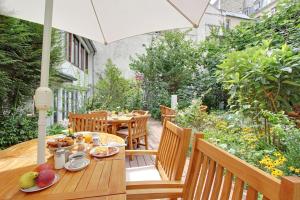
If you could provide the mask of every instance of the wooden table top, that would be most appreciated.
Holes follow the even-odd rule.
[[[29,171],[31,171],[36,167],[37,139],[18,144],[0,152],[0,199],[44,199],[82,199],[91,200],[95,198],[102,200],[119,200],[126,199],[125,156],[125,148],[121,146],[119,154],[103,159],[97,159],[91,158],[91,162],[88,167],[78,172],[70,172],[63,169],[55,171],[61,176],[59,182],[45,190],[33,193],[24,193],[19,190],[18,182],[21,175]],[[99,133],[103,144],[106,140],[125,143],[123,139],[114,135],[102,133]],[[46,157],[48,159],[48,163],[53,163],[53,155],[52,157],[48,151]]]
[[[132,120],[133,116],[130,116],[123,115],[119,116],[109,116],[108,118],[108,122],[123,123],[130,122],[128,121]]]

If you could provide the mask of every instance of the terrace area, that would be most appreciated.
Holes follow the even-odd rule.
[[[259,19],[226,8],[234,5],[234,10],[241,9],[244,1],[218,0],[213,4],[206,0],[182,1],[178,0],[158,1],[104,1],[30,0],[25,3],[21,0],[0,1],[0,200],[36,199],[87,200],[125,200],[164,199],[203,200],[231,199],[238,200],[300,200],[300,43],[299,36],[300,2],[291,0],[280,1],[273,4],[276,8],[270,13],[259,13]]]

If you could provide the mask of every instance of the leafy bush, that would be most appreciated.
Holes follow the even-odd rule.
[[[132,60],[131,69],[143,75],[144,78],[142,86],[145,93],[145,106],[151,113],[153,117],[158,118],[159,116],[159,105],[162,104],[170,106],[170,97],[174,94],[179,94],[178,102],[180,108],[190,104],[190,100],[194,92],[188,93],[192,87],[193,82],[194,72],[198,70],[197,59],[198,58],[197,49],[194,42],[186,37],[186,33],[178,31],[169,31],[161,34],[154,38],[150,46],[145,48],[146,54],[138,55],[137,58]]]
[[[38,125],[37,121],[37,117],[28,117],[23,110],[16,110],[11,113],[12,114],[6,115],[4,116],[0,122],[0,149],[6,148],[12,145],[32,139],[36,138],[37,136]]]
[[[200,99],[196,100],[193,100],[191,105],[181,110],[178,110],[177,113],[175,120],[175,122],[181,126],[182,127],[191,128],[195,130],[196,131],[202,131],[207,128],[214,124],[214,123],[213,119],[212,121],[209,114],[208,116],[208,113],[200,111],[200,107],[202,104],[202,100]]]
[[[47,135],[54,135],[61,134],[63,131],[64,130],[67,128],[62,125],[57,123],[56,123],[52,125],[47,128]]]
[[[281,49],[273,48],[269,48],[270,42],[265,41],[264,45],[255,47],[248,48],[242,51],[231,52],[219,67],[217,74],[225,89],[229,91],[229,103],[233,109],[241,109],[254,116],[258,114],[260,110],[269,110],[275,112],[282,110],[289,111],[294,104],[299,103],[300,99],[299,95],[300,89],[300,54],[298,51],[294,51],[286,45],[283,45]]]

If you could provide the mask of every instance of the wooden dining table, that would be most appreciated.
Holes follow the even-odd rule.
[[[25,193],[20,190],[19,183],[19,179],[21,175],[29,171],[33,171],[36,167],[37,147],[37,139],[32,140],[15,145],[7,149],[0,151],[0,199],[18,200],[16,199],[57,200],[69,199],[92,200],[96,199],[103,200],[121,200],[126,199],[125,157],[125,147],[120,147],[119,153],[114,156],[98,159],[89,156],[91,162],[85,169],[75,172],[71,172],[64,169],[55,170],[60,177],[59,181],[54,185],[44,190],[31,193]],[[101,139],[101,143],[105,143],[114,141],[123,144],[124,140],[117,136],[105,133],[98,133]],[[48,163],[53,164],[53,156],[47,150],[46,157]]]
[[[128,127],[131,122],[132,124],[132,120],[134,116],[132,115],[133,116],[127,115],[117,115],[115,116],[109,116],[108,119],[108,123],[112,125],[112,129],[111,133],[115,135],[117,134],[118,125],[119,126],[123,124],[126,124]]]

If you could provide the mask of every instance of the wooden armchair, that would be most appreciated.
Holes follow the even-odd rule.
[[[73,129],[74,132],[84,131],[99,132],[108,132],[108,124],[107,119],[108,115],[107,112],[103,111],[99,112],[95,112],[87,114],[79,114],[69,113],[69,127]]]
[[[239,200],[241,199],[254,200],[258,199],[258,195],[262,194],[265,200],[300,200],[300,177],[284,177],[280,180],[275,178],[259,169],[250,165],[244,161],[207,142],[202,139],[203,135],[196,135],[187,176],[184,184],[175,181],[153,182],[135,182],[127,184],[127,199],[140,199],[181,198],[184,200],[210,199],[215,200],[220,199],[225,200],[230,199]]]
[[[139,116],[135,116],[129,124],[128,122],[128,129],[122,129],[118,131],[117,132],[118,135],[124,138],[127,138],[128,144],[129,149],[133,149],[133,142],[136,141],[136,144],[145,145],[145,148],[148,149],[148,146],[147,123],[150,116],[146,115],[143,115]],[[141,144],[139,143],[141,138],[144,138],[144,144]]]
[[[170,121],[172,121],[176,116],[176,112],[175,110],[163,105],[160,105],[161,118],[161,122],[164,123],[165,120]]]
[[[191,129],[181,128],[169,121],[165,121],[162,134],[161,139],[158,150],[127,150],[125,154],[130,156],[135,155],[156,155],[155,166],[151,166],[130,168],[126,169],[126,175],[127,181],[155,180],[181,180],[182,175],[186,159],[186,156],[189,146],[191,134]]]

